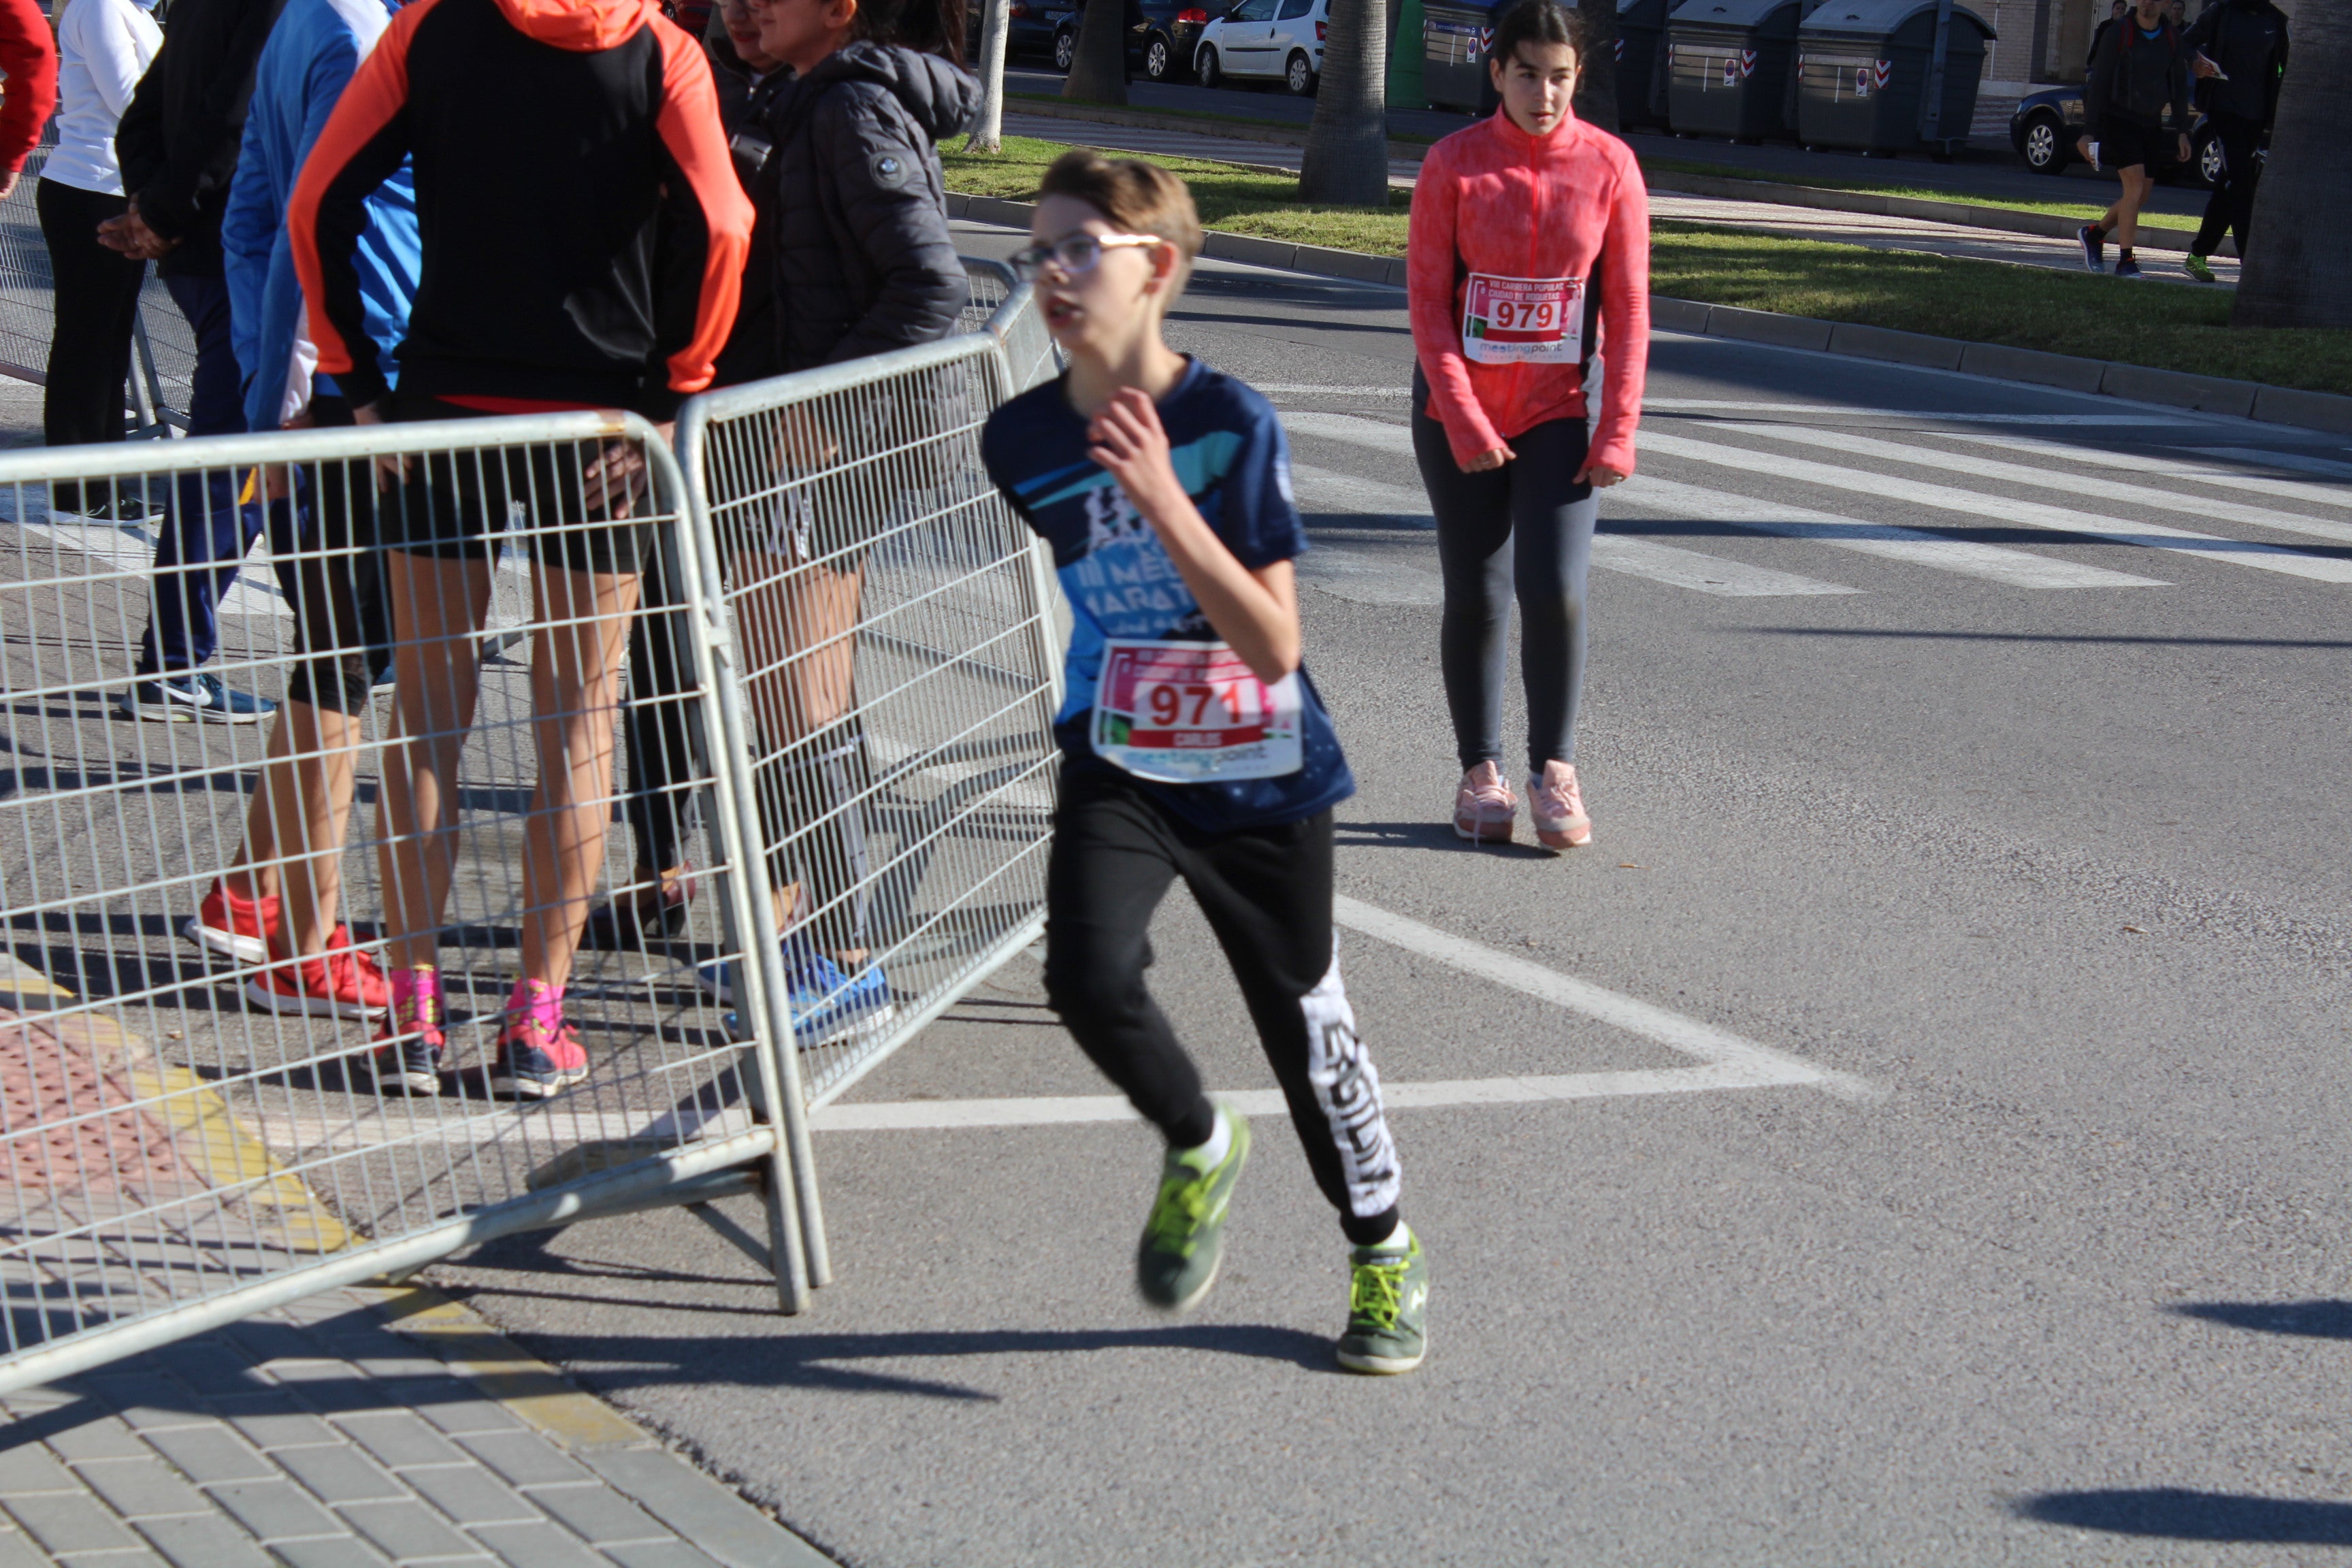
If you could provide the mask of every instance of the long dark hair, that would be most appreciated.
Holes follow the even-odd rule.
[[[942,57],[960,68],[964,66],[967,18],[965,0],[860,0],[853,29],[854,38],[902,47]]]
[[[1496,27],[1487,59],[1509,65],[1521,43],[1568,44],[1574,51],[1581,67],[1585,53],[1585,28],[1580,12],[1556,0],[1520,0],[1505,12]]]

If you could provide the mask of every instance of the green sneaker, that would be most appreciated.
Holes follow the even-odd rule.
[[[1400,1251],[1360,1247],[1351,1251],[1352,1277],[1348,1329],[1336,1344],[1337,1360],[1348,1371],[1371,1374],[1397,1374],[1411,1372],[1423,1363],[1427,1349],[1426,1310],[1431,1273],[1419,1238],[1408,1230],[1407,1247]]]
[[[1202,1168],[1194,1151],[1171,1150],[1165,1158],[1160,1192],[1138,1248],[1138,1289],[1150,1303],[1175,1312],[1189,1310],[1203,1299],[1214,1283],[1222,1256],[1222,1233],[1232,1194],[1249,1153],[1250,1133],[1247,1118],[1220,1109],[1218,1114],[1229,1130],[1229,1145],[1223,1160],[1213,1167]]]
[[[2216,278],[2205,257],[2191,252],[2185,255],[2182,265],[2185,270],[2194,279],[2201,282],[2211,283],[2216,281]]]

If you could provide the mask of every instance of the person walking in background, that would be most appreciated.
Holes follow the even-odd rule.
[[[764,129],[771,145],[758,188],[774,244],[773,304],[782,371],[798,371],[933,341],[953,331],[970,290],[948,224],[937,142],[963,130],[979,104],[980,86],[960,65],[965,26],[961,0],[770,0],[753,6],[762,50],[793,73],[771,100]],[[823,472],[844,433],[798,429],[786,437],[785,468],[806,481],[778,502],[734,519],[720,539],[730,582],[735,585],[762,748],[755,780],[797,1039],[804,1045],[878,1026],[896,1011],[885,973],[872,961],[866,921],[867,863],[862,803],[872,776],[853,685],[866,552],[886,526],[865,487],[828,482]],[[732,1000],[732,966],[703,969],[709,988]],[[887,396],[863,400],[859,417],[897,418]]]
[[[698,784],[685,699],[694,683],[683,647],[678,586],[669,581],[667,560],[659,556],[648,568],[629,643],[629,699],[622,720],[629,792],[622,808],[635,842],[635,862],[628,883],[593,910],[583,939],[591,948],[629,950],[683,931],[696,887],[685,853],[689,794]],[[727,0],[714,14],[705,45],[724,130],[755,218],[733,328],[716,362],[712,387],[740,384],[778,374],[782,363],[773,309],[774,226],[759,183],[770,153],[763,119],[772,97],[791,79],[791,71],[763,50],[748,0]]]
[[[681,398],[706,386],[732,322],[752,216],[730,166],[706,55],[648,0],[409,0],[361,64],[301,169],[287,220],[320,371],[335,377],[359,422],[468,419],[501,413],[631,408],[667,427]],[[492,1092],[546,1099],[587,1077],[588,1058],[563,1010],[563,994],[604,858],[619,677],[650,537],[642,455],[616,440],[588,457],[575,445],[530,447],[482,460],[439,454],[405,466],[397,498],[382,508],[396,647],[395,733],[383,751],[381,868],[390,924],[390,1016],[376,1041],[378,1087],[437,1094],[447,1046],[437,952],[457,858],[455,785],[481,680],[477,649],[493,587],[496,538],[519,506],[533,530],[531,687],[539,778],[525,826],[520,970],[504,1011],[488,1077]],[[395,390],[376,342],[356,253],[371,221],[367,199],[413,157],[423,258]]]
[[[355,1017],[381,1016],[389,997],[381,970],[337,919],[341,845],[356,787],[353,763],[377,677],[389,667],[391,633],[371,464],[331,462],[265,470],[273,568],[295,621],[295,653],[238,853],[183,933],[208,950],[268,966],[244,984],[247,999],[272,1012]],[[239,160],[222,222],[222,247],[247,425],[253,431],[352,425],[349,403],[331,377],[317,374],[284,216],[298,172],[362,58],[390,20],[383,0],[289,0],[258,60]],[[390,374],[417,284],[420,256],[411,173],[404,167],[375,189],[354,257],[373,337]]]
[[[2104,246],[2111,235],[2118,247],[2114,276],[2136,279],[2141,275],[2135,253],[2138,213],[2155,182],[2148,167],[2151,156],[2169,147],[2180,164],[2190,161],[2189,49],[2158,0],[2140,0],[2133,13],[2108,28],[2095,47],[2084,89],[2087,131],[2082,148],[2085,159],[2116,171],[2121,188],[2118,199],[2099,220],[2076,231],[2088,269],[2105,271]],[[2168,110],[2174,131],[2164,129]]]
[[[1500,767],[1507,632],[1514,593],[1521,616],[1521,662],[1528,714],[1529,811],[1539,844],[1557,852],[1591,840],[1575,760],[1575,728],[1586,658],[1585,595],[1598,509],[1592,492],[1632,474],[1648,343],[1648,214],[1642,174],[1623,142],[1577,121],[1570,106],[1582,58],[1580,14],[1552,0],[1520,0],[1500,20],[1488,67],[1502,102],[1495,115],[1435,144],[1423,165],[1410,218],[1407,290],[1416,356],[1412,426],[1415,456],[1436,520],[1444,586],[1440,660],[1463,773],[1454,796],[1454,830],[1472,841],[1509,841],[1517,802]],[[1597,352],[1605,366],[1598,420],[1589,420],[1585,389],[1590,361]]]
[[[34,197],[51,266],[55,318],[43,395],[43,440],[53,447],[122,440],[134,323],[147,261],[99,243],[99,226],[128,211],[116,147],[116,126],[163,38],[150,13],[154,0],[79,0],[68,7],[58,31],[58,141],[44,164]],[[51,510],[118,521],[137,521],[146,510],[140,496],[62,480],[51,486]],[[13,66],[11,86],[4,116],[16,112]]]
[[[1076,621],[1066,658],[1067,696],[1055,725],[1063,753],[1046,882],[1046,996],[1082,1049],[1166,1140],[1159,1189],[1136,1254],[1138,1289],[1153,1306],[1182,1311],[1204,1299],[1220,1271],[1223,1227],[1252,1142],[1247,1119],[1215,1102],[1145,983],[1153,912],[1180,877],[1209,921],[1234,971],[1312,1173],[1350,1245],[1350,1306],[1336,1358],[1357,1373],[1405,1373],[1424,1359],[1429,1268],[1421,1242],[1401,1217],[1402,1173],[1379,1086],[1341,979],[1334,916],[1334,809],[1356,786],[1329,718],[1305,668],[1293,561],[1307,546],[1276,411],[1253,388],[1167,346],[1163,322],[1203,244],[1197,211],[1184,183],[1152,164],[1074,149],[1047,169],[1018,270],[1035,280],[1037,305],[1069,368],[998,408],[982,431],[982,457],[1006,501],[1049,546]]]
[[[195,337],[197,353],[187,416],[191,436],[241,433],[246,427],[219,236],[220,220],[236,165],[255,66],[283,0],[173,0],[169,32],[121,119],[116,139],[128,200],[126,213],[99,225],[100,240],[131,258],[153,259]],[[205,668],[218,648],[217,607],[264,525],[261,501],[241,497],[235,475],[217,470],[180,475],[169,499],[169,517],[159,526],[150,613],[131,688],[119,700],[123,712],[137,719],[257,722],[275,704],[226,686]]]
[[[2247,256],[2255,192],[2275,115],[2289,51],[2288,19],[2272,0],[2212,0],[2184,36],[2200,97],[2221,151],[2221,177],[2215,182],[2200,225],[2184,261],[2185,270],[2201,281],[2215,281],[2208,260],[2227,234],[2233,234],[2240,260]]]

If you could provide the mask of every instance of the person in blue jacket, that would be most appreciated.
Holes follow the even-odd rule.
[[[201,946],[268,966],[245,984],[247,999],[276,1012],[372,1018],[388,1005],[383,976],[336,919],[341,835],[354,795],[352,761],[378,672],[388,667],[391,629],[374,516],[376,491],[365,462],[272,468],[254,482],[268,494],[271,551],[280,588],[295,613],[296,646],[242,849],[184,931]],[[224,265],[247,427],[254,431],[352,425],[351,407],[331,378],[318,374],[284,216],[301,163],[391,13],[382,0],[289,0],[258,59],[236,176],[221,220]],[[356,258],[369,331],[391,373],[420,276],[421,254],[411,171],[404,166],[374,193]]]

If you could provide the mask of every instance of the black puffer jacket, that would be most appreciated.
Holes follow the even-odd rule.
[[[947,225],[942,174],[933,143],[967,127],[977,108],[981,90],[975,79],[945,59],[902,47],[857,41],[842,48],[776,95],[768,116],[773,147],[761,183],[775,249],[776,310],[784,371],[794,371],[932,341],[953,330],[969,289]]]
[[[162,274],[219,277],[224,269],[218,228],[238,158],[258,58],[284,0],[178,0],[171,8],[163,44],[141,79],[120,121],[115,144],[126,191],[136,199],[142,219],[162,237],[179,242],[159,265]]]

